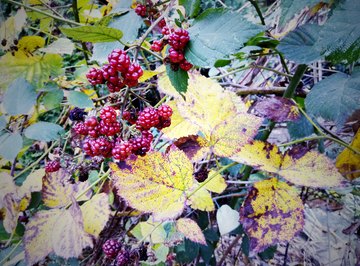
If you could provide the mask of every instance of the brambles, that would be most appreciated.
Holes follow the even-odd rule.
[[[121,249],[121,245],[117,240],[113,239],[108,239],[102,246],[103,251],[108,258],[115,258],[117,255],[120,249]]]

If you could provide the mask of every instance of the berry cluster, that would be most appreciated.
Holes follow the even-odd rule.
[[[124,86],[133,87],[138,85],[138,79],[143,75],[143,71],[139,64],[129,62],[130,58],[124,50],[114,49],[108,56],[108,64],[103,65],[101,69],[95,68],[91,68],[86,75],[87,78],[90,84],[94,85],[101,84],[106,84],[110,92],[117,92],[121,90]]]
[[[170,48],[168,51],[168,55],[165,60],[171,64],[171,68],[175,71],[177,71],[179,67],[185,71],[189,71],[193,65],[186,60],[184,56],[184,49],[189,41],[190,39],[188,32],[185,30],[180,28],[175,30],[171,33],[169,28],[164,25],[162,28],[162,34],[165,36],[162,39],[153,41],[152,46],[151,44],[151,49],[156,52],[160,52],[163,48],[166,43],[170,44]]]
[[[117,266],[124,266],[129,264],[131,259],[130,258],[130,253],[126,249],[122,249],[122,247],[120,243],[116,240],[112,239],[108,239],[103,245],[102,248],[107,258],[112,259],[116,257],[115,264]]]
[[[171,121],[172,109],[167,105],[162,105],[156,109],[152,107],[148,107],[141,111],[136,119],[130,112],[126,111],[124,113],[123,119],[128,121],[131,124],[135,124],[137,130],[141,131],[141,135],[135,135],[126,140],[120,138],[121,126],[117,119],[117,112],[113,107],[105,106],[100,112],[99,118],[92,116],[87,117],[83,123],[83,121],[79,121],[73,125],[73,129],[77,134],[86,136],[82,143],[82,147],[85,153],[91,157],[98,156],[102,156],[106,158],[112,157],[116,160],[125,161],[131,154],[144,156],[150,149],[153,136],[149,131],[153,126],[160,130],[171,125]]]

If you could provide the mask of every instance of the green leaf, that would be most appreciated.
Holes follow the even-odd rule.
[[[178,71],[173,71],[169,65],[167,65],[166,68],[167,73],[169,77],[171,83],[174,87],[179,93],[184,93],[187,91],[188,81],[189,77],[187,72],[181,69],[176,70]]]
[[[289,122],[287,124],[287,128],[289,133],[292,140],[303,138],[312,135],[314,132],[313,125],[308,121],[304,115],[302,115],[298,120]]]
[[[56,124],[47,122],[39,122],[32,125],[25,130],[25,135],[27,138],[42,141],[48,141],[55,140],[60,137],[59,136],[64,130],[62,127]]]
[[[349,64],[358,60],[360,53],[360,31],[358,30],[360,26],[359,15],[360,17],[360,5],[358,4],[358,0],[348,0],[339,4],[335,9],[332,15],[323,26],[308,24],[302,26],[287,35],[281,42],[278,48],[289,59],[299,63],[308,64],[325,56],[329,59],[332,59],[336,62],[345,61]]]
[[[342,73],[338,73],[330,76],[314,85],[307,97],[305,101],[306,108],[309,113],[315,116],[320,116],[325,119],[329,119],[336,122],[338,129],[342,127],[347,118],[356,110],[359,109],[360,95],[360,68],[355,68],[352,77]]]
[[[176,259],[177,262],[184,263],[189,263],[194,260],[197,256],[199,252],[199,244],[193,242],[187,239],[185,239],[183,243],[175,247]]]
[[[190,41],[187,46],[185,53],[186,59],[194,65],[202,67],[212,67],[216,61],[236,52],[252,37],[261,32],[264,28],[261,26],[251,23],[238,14],[225,9],[209,9],[207,10],[195,19],[193,26],[188,29],[190,37]]]
[[[197,16],[201,8],[200,3],[201,5],[201,0],[180,0],[179,3],[180,5],[184,6],[186,13],[187,16],[191,18],[193,18]]]
[[[283,0],[280,2],[281,14],[279,21],[279,24],[281,27],[284,26],[287,21],[288,21],[295,16],[294,15],[298,13],[306,7],[311,7],[318,3],[323,2],[325,3],[330,1],[326,0],[300,0],[302,1],[296,0]]]
[[[39,49],[41,51],[46,53],[59,54],[71,54],[75,47],[74,43],[70,40],[66,38],[61,38],[48,45],[47,47]]]
[[[70,105],[81,108],[92,108],[94,105],[92,101],[89,97],[89,96],[84,93],[76,91],[71,91],[68,96],[68,101]]]
[[[121,39],[123,35],[122,31],[119,30],[114,28],[102,26],[79,26],[81,27],[71,28],[60,28],[60,29],[66,36],[79,41],[98,43],[107,42],[112,42],[117,41]]]
[[[27,81],[23,78],[19,78],[10,84],[10,85],[4,96],[3,103],[6,112],[11,115],[16,115],[27,114],[34,105],[35,105],[37,96],[35,90],[34,86]]]
[[[21,149],[23,145],[23,141],[21,135],[18,133],[6,133],[1,136],[0,137],[0,155],[4,158],[10,161],[14,160]]]
[[[46,109],[50,110],[60,106],[61,101],[62,102],[64,95],[64,94],[63,90],[57,89],[56,90],[48,92],[46,94],[43,98],[43,103]]]
[[[56,54],[34,55],[35,56],[20,54],[13,56],[8,52],[7,54],[0,58],[0,67],[1,71],[0,76],[0,88],[5,89],[11,82],[20,77],[24,78],[28,81],[33,84],[38,88],[41,88],[45,82],[49,81],[49,77],[52,76],[53,77],[61,75],[63,73],[62,64],[62,57]]]
[[[143,23],[142,18],[137,15],[134,10],[130,10],[129,12],[121,16],[114,17],[112,21],[110,22],[108,26],[117,29],[121,30],[123,34],[122,41],[125,43],[130,43],[134,41],[138,36],[138,32],[140,28]],[[118,42],[109,42],[107,43],[94,43],[93,54],[91,60],[99,61],[97,62],[101,63],[105,63],[108,59],[108,55],[112,50],[118,48],[123,50],[124,46]]]

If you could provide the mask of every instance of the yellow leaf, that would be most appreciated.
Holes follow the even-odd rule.
[[[27,14],[24,8],[20,8],[14,15],[9,17],[6,21],[1,23],[0,32],[0,40],[6,39],[6,45],[1,47],[3,48],[2,49],[6,50],[10,48],[14,43],[14,40],[18,38],[18,34],[19,34],[26,23]]]
[[[85,88],[81,89],[82,92],[89,96],[89,98],[93,99],[97,99],[98,97],[98,96],[95,90],[93,89],[86,89]]]
[[[243,204],[240,210],[240,220],[250,239],[250,249],[256,253],[261,252],[272,245],[286,241],[290,241],[298,232],[302,230],[304,223],[304,207],[297,191],[292,187],[283,182],[279,181],[275,178],[269,179],[254,183],[254,185],[249,191],[248,195]]]
[[[280,153],[278,148],[276,145],[258,141],[254,141],[244,146],[239,151],[230,157],[233,160],[237,162],[249,165],[261,170],[278,174],[287,180],[297,185],[313,187],[331,187],[342,186],[345,180],[337,170],[334,164],[323,154],[313,151],[309,151],[297,159],[297,154],[292,155],[288,152],[284,155]]]
[[[185,191],[189,190],[193,184],[193,165],[183,152],[172,147],[167,155],[157,152],[150,152],[144,157],[139,157],[134,161],[127,160],[131,169],[119,169],[115,163],[110,165],[115,177],[115,185],[118,189],[119,196],[123,197],[133,208],[143,212],[152,213],[156,221],[175,218],[181,214],[184,208],[185,200]]]
[[[160,73],[161,72],[155,71],[145,70],[144,69],[143,74],[139,79],[139,82],[143,82],[147,80]]]
[[[181,97],[180,95],[173,86],[165,70],[165,66],[163,69],[164,69],[163,73],[159,74],[158,77],[158,89],[160,92],[175,98],[175,99]]]
[[[92,242],[91,238],[84,230],[82,215],[79,206],[73,201],[73,205],[67,210],[54,209],[45,211],[40,211],[35,214],[26,226],[25,234],[23,239],[25,247],[25,257],[28,265],[33,265],[46,257],[49,253],[53,252],[57,255],[66,259],[72,257],[77,257],[81,255],[83,248],[88,247],[92,247]]]
[[[42,179],[45,175],[45,169],[41,168],[43,169],[40,169],[36,170],[27,176],[26,180],[25,180],[20,188],[21,193],[24,194],[25,194],[37,191],[41,191],[42,189]]]
[[[3,198],[9,193],[17,193],[17,188],[18,188],[15,184],[13,180],[13,177],[9,174],[4,172],[0,172],[0,208],[4,207],[3,206]]]
[[[151,217],[145,222],[141,222],[137,224],[131,232],[133,233],[137,230],[141,231],[140,232],[139,239],[146,238],[142,240],[150,242],[153,244],[159,244],[164,243],[165,240],[167,235],[162,223],[160,222],[151,222]]]
[[[210,170],[207,177],[212,179],[204,185],[205,186],[203,187],[212,192],[219,193],[219,194],[223,192],[226,189],[227,185],[224,179],[221,175],[222,174],[217,174],[214,176],[215,173],[217,173],[213,170]],[[203,181],[206,182],[207,180]]]
[[[203,187],[199,189],[198,188],[200,184],[198,182],[194,182],[194,186],[192,190],[190,190],[190,194],[193,191],[197,190],[195,193],[188,198],[188,202],[193,209],[198,209],[204,211],[211,211],[215,210],[215,207],[211,196],[209,192]]]
[[[168,105],[172,108],[173,112],[172,116],[171,117],[171,123],[170,127],[169,127],[162,129],[162,131],[166,137],[170,138],[171,139],[177,139],[184,136],[193,135],[197,134],[199,130],[199,128],[195,125],[186,120],[181,116],[177,107],[175,101],[171,101],[166,104]]]
[[[181,218],[176,221],[176,227],[178,231],[184,234],[184,236],[194,242],[199,243],[203,245],[207,245],[205,238],[205,237],[197,223],[191,219],[187,218]]]
[[[39,36],[23,36],[19,41],[18,45],[18,49],[23,51],[26,53],[31,53],[37,49],[40,48],[44,47],[45,43],[45,39]]]
[[[88,182],[82,182],[75,184],[73,184],[69,181],[70,177],[68,173],[64,169],[60,168],[57,172],[49,173],[43,178],[42,194],[42,198],[46,206],[53,208],[58,207],[62,207],[66,205],[70,202],[72,197],[75,197],[80,194],[89,186]],[[89,199],[91,195],[91,191],[90,191],[78,200],[85,200]]]
[[[352,151],[346,148],[338,155],[336,162],[336,166],[340,172],[344,175],[349,179],[352,180],[357,178],[360,177],[360,155],[356,154]],[[358,130],[350,146],[355,149],[359,151],[360,151],[360,130]]]
[[[88,201],[83,204],[80,208],[83,214],[84,222],[84,228],[86,232],[96,237],[98,237],[101,232],[105,226],[110,216],[111,211],[108,202],[108,197],[106,193],[101,193],[94,196]]]
[[[11,233],[13,232],[16,227],[20,211],[19,208],[19,204],[15,199],[15,195],[11,193],[8,193],[4,198],[3,203],[5,211],[5,217],[3,223],[4,229],[5,227],[6,232]]]

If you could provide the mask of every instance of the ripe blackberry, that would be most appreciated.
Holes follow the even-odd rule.
[[[118,253],[121,248],[121,244],[116,240],[112,239],[108,239],[102,246],[103,251],[108,258],[114,258]]]
[[[163,27],[161,32],[162,32],[163,35],[166,36],[170,34],[170,31],[168,27]]]
[[[47,163],[45,167],[45,172],[49,173],[58,171],[60,168],[60,162],[58,161],[51,161],[47,162]]]
[[[185,59],[181,62],[180,61],[180,65],[179,65],[181,69],[185,71],[189,71],[193,66],[192,64]]]
[[[176,29],[171,35],[170,33],[169,39],[168,41],[170,46],[177,50],[183,50],[190,39],[188,32],[186,30],[182,29],[178,28],[180,29]]]
[[[107,157],[111,157],[111,153],[113,145],[113,143],[106,138],[104,137],[100,137],[91,142],[91,149],[93,153],[93,154],[100,155],[101,155],[107,158]]]
[[[105,66],[104,64],[102,68],[103,74],[103,76],[105,80],[109,81],[111,77],[118,77],[118,72],[115,67],[109,64],[105,64]]]
[[[83,135],[88,135],[88,129],[83,122],[79,122],[77,123],[73,126],[73,130],[78,134]]]
[[[116,119],[117,115],[116,110],[112,107],[110,106],[106,106],[102,108],[100,112],[100,117],[105,123],[109,123],[116,122]]]
[[[110,136],[114,136],[116,134],[120,132],[121,128],[121,126],[119,122],[115,121],[116,122],[107,123],[103,120],[101,120],[99,126],[99,130],[102,135]]]
[[[135,113],[135,112],[124,111],[123,114],[122,118],[127,121],[131,124],[135,124],[137,119],[137,117]]]
[[[167,105],[164,104],[162,105],[161,106],[157,108],[159,116],[164,119],[169,119],[172,115],[173,112],[171,107]]]
[[[99,135],[99,130],[98,126],[99,124],[97,118],[94,116],[86,119],[84,123],[88,130],[88,135],[95,138]]]
[[[160,130],[164,128],[169,127],[171,124],[171,119],[166,119],[160,118],[160,122],[156,125],[156,128]]]
[[[138,79],[143,75],[143,71],[139,64],[133,64],[128,68],[128,72],[125,75],[124,83],[128,86],[131,87],[136,86],[138,83]]]
[[[125,266],[130,265],[130,255],[128,251],[124,250],[120,250],[117,255],[116,258],[116,266]]]
[[[129,157],[132,152],[132,146],[130,142],[126,141],[122,141],[119,143],[115,144],[115,145],[112,150],[112,155],[114,159],[118,160],[123,161]]]
[[[145,6],[141,4],[137,4],[136,9],[135,7],[135,12],[138,16],[142,17],[146,17],[147,13],[147,11],[146,6]]]
[[[87,113],[84,111],[85,110],[80,108],[76,107],[74,109],[70,110],[69,119],[73,121],[83,121],[84,119],[84,117]]]
[[[118,77],[117,77],[113,76],[115,77],[110,77],[108,83],[107,81],[107,86],[108,88],[111,93],[115,92],[119,92],[124,86],[125,85],[123,79]]]
[[[103,84],[105,80],[104,81],[103,71],[100,69],[95,68],[91,68],[87,73],[86,76],[90,84],[95,85],[99,84]]]
[[[138,137],[136,138],[130,139],[130,141],[132,148],[132,152],[136,155],[144,156],[150,149],[151,141],[148,139],[144,137]]]
[[[163,44],[162,40],[157,40],[153,41],[153,42],[151,46],[151,50],[155,51],[156,52],[161,52],[161,51],[163,48]]]
[[[122,73],[126,73],[127,72],[130,65],[130,59],[129,57],[124,50],[116,49],[115,49],[109,54],[108,59],[109,64],[115,68]]]
[[[178,63],[184,60],[184,56],[182,52],[174,49],[175,48],[170,48],[168,52],[168,56],[170,60],[170,62],[174,63]]]
[[[152,107],[147,107],[141,112],[140,113],[136,122],[136,128],[140,130],[147,130],[155,126],[159,123],[159,115],[157,110]]]

